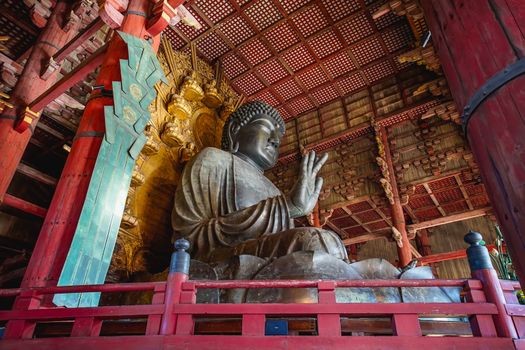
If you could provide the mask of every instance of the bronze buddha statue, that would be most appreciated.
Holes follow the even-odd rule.
[[[172,216],[172,224],[175,238],[187,238],[191,244],[190,279],[332,279],[401,278],[432,278],[431,268],[419,267],[402,272],[384,259],[369,259],[350,264],[344,247],[339,237],[332,231],[311,227],[294,228],[293,219],[310,213],[316,204],[323,182],[317,174],[327,159],[327,154],[318,159],[314,152],[309,152],[302,160],[296,183],[288,193],[284,194],[264,176],[264,171],[274,166],[278,160],[279,146],[285,131],[284,121],[276,110],[265,103],[255,101],[243,105],[230,115],[224,126],[222,138],[222,150],[215,148],[205,148],[186,165],[177,188]],[[429,300],[448,302],[459,300],[459,291],[450,289],[428,288],[414,294],[411,288],[348,288],[335,291],[338,302],[409,302]],[[196,297],[203,302],[276,302],[316,302],[316,291],[306,289],[300,290],[275,288],[264,290],[254,290],[232,289],[224,297],[206,292]]]
[[[317,175],[327,158],[327,153],[319,159],[312,151],[303,158],[297,182],[288,194],[284,194],[264,176],[263,172],[274,166],[278,159],[280,142],[285,132],[285,123],[276,109],[262,102],[254,101],[243,105],[230,115],[224,126],[222,138],[222,149],[206,148],[187,164],[176,192],[172,220],[175,237],[184,237],[192,243],[191,251],[194,258],[207,263],[215,263],[233,256],[252,255],[264,258],[280,257],[296,251],[322,251],[343,260],[347,260],[347,253],[338,236],[331,231],[310,227],[294,228],[293,219],[310,213],[316,204],[323,182]]]

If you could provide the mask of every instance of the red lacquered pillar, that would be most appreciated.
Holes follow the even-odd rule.
[[[27,270],[22,283],[22,287],[30,287],[56,285],[69,249],[85,199],[92,173],[105,130],[104,121],[104,106],[113,104],[113,98],[104,94],[105,90],[112,90],[112,81],[121,81],[119,59],[127,59],[127,47],[119,35],[114,35],[106,53],[105,58],[96,81],[96,86],[103,86],[104,90],[98,88],[92,95],[85,109],[69,156],[67,160],[45,219]],[[151,3],[149,0],[131,0],[120,31],[142,38],[148,36],[146,29],[147,18]]]
[[[18,118],[24,114],[26,106],[49,88],[56,81],[57,69],[45,79],[41,79],[41,74],[50,58],[79,32],[77,23],[66,32],[61,28],[71,8],[67,1],[58,1],[55,6],[44,30],[37,40],[11,95],[10,101],[15,108],[5,109],[0,115],[0,203],[2,201],[38,121],[38,117],[24,121]]]
[[[525,285],[525,183],[525,10],[522,0],[427,0],[421,2],[432,36],[433,45],[437,51],[453,97],[460,111],[464,109],[463,126],[486,188],[512,257],[522,285]]]

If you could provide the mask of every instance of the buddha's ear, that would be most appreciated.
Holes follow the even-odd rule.
[[[229,144],[229,151],[232,153],[236,153],[238,150],[239,145],[237,141],[236,140],[237,133],[238,133],[240,129],[240,125],[239,124],[235,122],[231,122],[228,127],[228,131],[227,135]]]

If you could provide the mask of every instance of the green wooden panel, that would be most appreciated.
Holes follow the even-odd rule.
[[[106,132],[99,151],[85,201],[70,249],[59,280],[58,285],[102,284],[105,280],[116,241],[135,162],[147,139],[143,133],[145,126],[151,117],[147,108],[155,96],[154,84],[160,80],[167,84],[167,80],[149,43],[135,37],[119,32],[128,46],[128,60],[120,60],[122,82],[113,82],[113,93],[114,105],[104,107]],[[100,293],[77,293],[75,294],[59,294],[54,297],[54,304],[70,307],[98,305]]]

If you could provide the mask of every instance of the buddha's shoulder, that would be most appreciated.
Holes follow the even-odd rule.
[[[222,150],[214,147],[208,147],[206,148],[205,148],[197,155],[195,160],[198,162],[209,161],[217,162],[221,163],[225,161],[231,161],[231,153]]]

